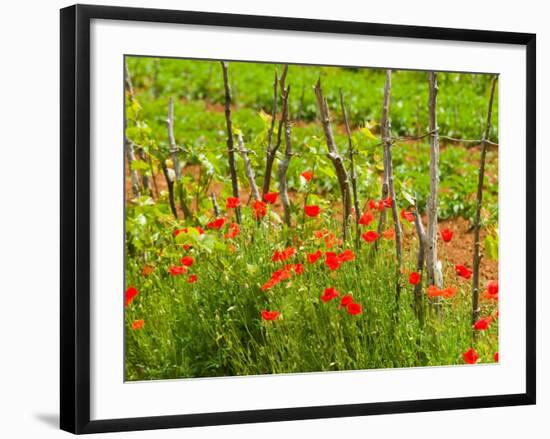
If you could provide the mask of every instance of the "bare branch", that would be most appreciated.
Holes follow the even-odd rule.
[[[384,87],[384,98],[381,119],[381,135],[382,145],[384,146],[383,153],[383,165],[384,169],[383,173],[382,192],[381,196],[383,200],[386,200],[390,194],[390,180],[388,172],[390,167],[388,163],[388,153],[390,149],[387,145],[391,146],[391,140],[389,132],[389,111],[391,87],[391,72],[389,77],[386,70],[386,79]],[[385,208],[380,211],[378,226],[378,235],[380,236],[385,228],[386,218],[386,210]],[[376,241],[374,247],[376,251],[378,249],[379,241]]]
[[[170,96],[168,110],[168,115],[166,120],[170,150],[171,158],[173,163],[175,175],[175,184],[177,191],[180,206],[184,214],[184,218],[192,218],[192,213],[186,202],[186,198],[187,196],[181,180],[181,169],[178,154],[178,147],[176,143],[174,132],[174,105],[173,98]]]
[[[245,148],[243,139],[241,133],[238,133],[237,138],[239,150],[245,166],[245,170],[249,183],[251,190],[252,195],[255,200],[260,200],[260,195],[256,184],[255,177],[250,160],[248,156],[248,152]]]
[[[320,116],[320,120],[324,131],[328,151],[327,156],[332,162],[337,174],[338,180],[340,186],[343,204],[343,239],[345,240],[347,236],[347,227],[351,211],[351,197],[350,186],[347,172],[343,164],[343,160],[338,151],[334,138],[331,125],[330,115],[327,102],[323,95],[320,78],[314,88],[317,99],[317,103]]]
[[[384,114],[382,127],[384,147],[386,159],[388,186],[388,191],[392,201],[392,209],[395,237],[397,263],[396,270],[396,298],[399,299],[401,287],[400,281],[401,277],[402,255],[402,233],[401,224],[399,218],[397,203],[394,185],[392,154],[391,125],[389,114],[390,107],[391,85],[391,78],[392,72],[389,68],[386,72],[386,81],[384,101]]]
[[[135,155],[134,145],[126,136],[126,129],[127,121],[125,117],[124,124],[124,142],[126,157],[131,178],[132,190],[133,195],[137,197],[140,195],[139,173],[134,169],[132,169],[132,163],[136,160]],[[128,93],[130,100],[133,102],[135,98],[134,92],[128,68],[127,62],[125,60],[124,64],[125,72],[124,70],[125,88]]]
[[[416,269],[420,276],[420,281],[414,286],[414,306],[416,314],[419,319],[421,325],[423,325],[424,315],[423,317],[422,294],[423,282],[422,282],[424,270],[425,254],[425,248],[426,236],[422,220],[418,211],[418,206],[415,197],[415,208],[414,213],[415,225],[418,237],[419,244]]]
[[[279,191],[284,210],[284,219],[287,226],[291,226],[291,214],[290,201],[288,196],[286,176],[292,154],[291,133],[291,129],[288,100],[290,91],[290,85],[285,90],[281,90],[281,94],[283,99],[283,107],[282,120],[284,121],[285,135],[285,154],[283,159],[278,162]]]
[[[168,111],[168,115],[166,121],[168,133],[169,144],[171,157],[173,164],[177,182],[181,178],[181,174],[179,159],[177,154],[178,150],[178,147],[175,140],[174,131],[174,104],[173,99],[171,96],[169,99]]]
[[[262,196],[269,192],[270,183],[273,165],[276,151],[273,151],[273,135],[276,122],[277,111],[278,91],[278,78],[277,71],[275,70],[273,86],[273,100],[271,118],[271,122],[270,127],[268,131],[268,142],[266,152],[266,166],[264,175],[264,179],[262,189]]]
[[[140,196],[140,191],[139,176],[138,172],[134,169],[132,169],[132,164],[135,160],[135,155],[133,143],[126,138],[125,139],[125,149],[128,166],[130,174],[132,188],[132,192],[135,198]]]
[[[130,97],[131,101],[134,101],[135,97],[135,94],[131,78],[126,60],[125,59],[124,65],[125,71],[124,73],[125,87]]]
[[[273,143],[273,134],[276,121],[278,88],[280,88],[282,98],[285,91],[285,85],[288,69],[288,65],[283,65],[283,71],[280,79],[277,78],[277,72],[275,72],[275,78],[273,86],[273,104],[271,125],[268,134],[268,148],[266,158],[266,166],[264,180],[262,188],[262,196],[269,192],[272,170],[276,155],[277,152],[281,144],[284,119],[282,114],[278,125],[277,140],[274,146]],[[283,104],[282,113],[284,113],[285,109],[284,107],[285,103],[283,98]]]
[[[426,248],[426,259],[428,279],[428,284],[441,288],[443,283],[442,274],[437,252],[438,222],[438,198],[439,176],[439,135],[437,121],[437,95],[438,91],[437,76],[436,72],[429,72],[429,119],[430,141],[430,194],[427,207],[427,214],[428,218]]]
[[[348,156],[349,162],[351,183],[352,189],[356,223],[356,245],[360,246],[360,227],[359,223],[361,215],[357,189],[357,178],[354,161],[354,153],[355,155],[352,136],[350,128],[342,89],[339,90],[341,107],[344,120],[345,127],[348,140]]]
[[[225,114],[227,133],[227,139],[228,161],[232,185],[232,196],[239,199],[239,189],[234,154],[234,149],[233,130],[231,116],[231,91],[229,83],[228,70],[228,63],[222,60],[221,64],[223,73],[223,77],[225,93]],[[240,207],[236,207],[235,210],[236,219],[237,223],[241,224],[241,214]]]
[[[165,163],[161,161],[161,167],[166,181],[169,194],[169,202],[172,213],[174,215],[175,219],[178,219],[178,215],[175,203],[174,194],[174,184],[169,174],[168,169]]]
[[[481,259],[480,246],[480,234],[481,212],[483,197],[483,189],[485,169],[486,154],[488,139],[490,134],[492,114],[492,109],[496,85],[498,77],[495,75],[492,80],[490,96],[488,105],[486,126],[481,145],[481,152],[479,173],[478,177],[477,198],[476,212],[474,224],[474,243],[473,266],[472,289],[472,323],[475,323],[479,318],[480,313],[479,298],[479,268]]]
[[[211,200],[215,216],[218,217],[220,216],[220,211],[219,207],[217,203],[216,196],[214,192],[213,191],[210,195]]]

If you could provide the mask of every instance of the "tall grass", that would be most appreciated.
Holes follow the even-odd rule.
[[[323,241],[314,237],[313,231],[327,227],[332,230],[339,230],[327,214],[322,225],[316,218],[297,225],[291,232],[264,222],[256,224],[249,213],[247,222],[228,249],[220,231],[206,231],[212,235],[218,235],[216,249],[211,251],[197,247],[186,251],[176,242],[169,224],[157,231],[159,245],[150,247],[140,254],[127,253],[126,273],[127,283],[138,287],[139,294],[126,311],[126,377],[130,380],[263,374],[461,364],[463,352],[474,345],[484,363],[493,361],[493,354],[497,349],[498,329],[496,324],[473,340],[470,315],[469,283],[455,277],[446,281],[460,288],[457,296],[444,302],[443,318],[428,313],[427,323],[421,327],[412,307],[412,285],[405,287],[398,303],[395,298],[394,244],[389,240],[383,240],[376,254],[372,245],[364,242],[360,249],[353,248],[357,259],[342,264],[337,270],[332,271],[320,260],[313,264],[306,262],[305,255],[319,249],[326,251]],[[275,271],[286,263],[304,263],[305,271],[265,292],[260,289]],[[196,260],[187,274],[171,277],[169,270],[186,253]],[[363,308],[362,314],[352,315],[339,306],[341,297],[349,292]],[[286,262],[271,262],[273,251],[289,245],[295,246],[297,253]],[[407,273],[413,271],[415,244],[411,234],[405,264]],[[319,299],[326,287],[335,287],[341,296],[325,304]],[[262,321],[262,309],[281,311],[281,316],[273,321]],[[145,319],[144,329],[131,330],[131,321]],[[142,273],[145,264],[155,268],[148,276]],[[197,275],[197,283],[187,283],[189,273]]]

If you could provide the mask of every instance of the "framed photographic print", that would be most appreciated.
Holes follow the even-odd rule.
[[[535,35],[531,34],[195,12],[76,5],[61,10],[61,428],[74,433],[86,433],[532,404],[535,400]]]

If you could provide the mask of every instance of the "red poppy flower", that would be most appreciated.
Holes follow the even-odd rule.
[[[278,197],[279,194],[276,192],[269,192],[264,195],[263,198],[264,201],[269,204],[273,204],[277,201]]]
[[[494,354],[494,361],[498,363],[499,361],[499,354],[500,353],[496,352]]]
[[[344,262],[351,261],[355,259],[355,255],[354,252],[349,249],[346,249],[338,255],[338,259],[342,262]]]
[[[387,229],[389,230],[385,230],[382,234],[383,237],[387,239],[395,239],[395,233],[394,229]]]
[[[131,286],[125,291],[125,307],[128,307],[138,294],[138,290],[135,287]]]
[[[380,201],[383,207],[387,208],[391,208],[393,204],[393,200],[391,196],[390,196],[385,199]]]
[[[143,328],[144,324],[144,320],[142,319],[138,320],[136,320],[132,322],[132,329],[134,330],[138,330]]]
[[[451,298],[456,295],[457,291],[457,289],[453,287],[448,287],[443,289],[439,289],[434,285],[430,285],[427,290],[427,295],[432,298],[435,297],[442,297],[447,299]]]
[[[147,276],[151,275],[154,271],[155,269],[153,266],[149,265],[145,265],[142,270],[142,274],[143,276]]]
[[[405,220],[413,223],[415,218],[413,213],[404,209],[402,209],[401,212],[401,218]]]
[[[445,288],[441,290],[440,291],[442,297],[447,299],[451,298],[455,296],[457,292],[457,289],[454,287],[448,286],[450,287]]]
[[[303,274],[304,270],[304,268],[303,264],[299,263],[292,265],[292,268],[297,275],[299,275]]]
[[[226,200],[226,209],[235,208],[239,207],[240,203],[240,202],[239,198],[235,197],[228,197]]]
[[[379,235],[378,234],[377,232],[371,230],[366,232],[361,235],[362,239],[366,241],[367,242],[373,242],[377,240]]]
[[[280,312],[278,311],[272,311],[262,310],[261,313],[262,319],[266,321],[272,321],[278,318],[280,314]]]
[[[455,265],[456,274],[465,279],[470,279],[472,274],[472,271],[466,267],[462,265],[456,264],[458,265]]]
[[[229,225],[229,229],[227,233],[224,234],[225,239],[232,239],[239,235],[240,231],[240,228],[238,224],[234,223],[233,223]]]
[[[184,228],[182,229],[178,229],[174,231],[174,236],[177,236],[181,233],[188,233],[188,228]]]
[[[373,200],[369,200],[368,204],[369,208],[369,209],[374,210],[379,210],[379,203]]]
[[[300,174],[307,182],[311,181],[313,177],[313,172],[310,170],[306,170]]]
[[[489,315],[489,317],[479,319],[473,326],[473,329],[480,331],[482,330],[486,330],[489,328],[492,321],[492,319]]]
[[[194,275],[190,275],[187,280],[188,283],[194,283],[198,280],[198,276],[193,274]]]
[[[354,302],[347,304],[347,312],[351,315],[357,315],[362,313],[362,306],[359,304]]]
[[[444,242],[450,242],[453,236],[453,231],[447,228],[446,228],[441,231],[441,236]]]
[[[189,256],[184,256],[184,257],[180,259],[181,264],[187,267],[191,267],[193,265],[194,261],[193,257]]]
[[[313,234],[315,238],[320,239],[328,233],[328,231],[327,229],[323,229],[323,230],[314,231]]]
[[[374,217],[371,212],[367,211],[363,213],[359,221],[359,224],[367,226],[374,220]]]
[[[310,264],[312,264],[314,263],[322,257],[322,252],[319,250],[315,251],[317,252],[307,254],[307,259]]]
[[[319,215],[320,211],[320,207],[316,205],[306,205],[304,208],[305,214],[310,217],[315,217]]]
[[[275,250],[273,255],[272,258],[272,262],[283,261],[287,260],[291,257],[296,253],[296,249],[291,247],[289,247],[281,251]]]
[[[475,349],[471,348],[470,349],[463,353],[463,357],[464,361],[468,364],[474,364],[478,361],[479,357],[479,356]]]
[[[491,295],[498,295],[499,291],[499,286],[498,281],[489,281],[487,284],[487,292]]]
[[[206,225],[207,228],[217,230],[221,229],[224,225],[226,221],[226,219],[222,217],[220,218],[218,218],[210,222]]]
[[[252,205],[253,210],[254,210],[256,220],[266,216],[267,214],[267,207],[265,202],[258,200],[256,200]]]
[[[330,270],[335,270],[339,268],[342,262],[336,254],[337,253],[331,252],[326,252],[325,255],[325,263]]]
[[[411,272],[409,276],[409,283],[413,285],[417,285],[420,281],[421,277],[419,273],[417,272]]]
[[[184,244],[183,243],[182,248],[186,251],[190,250],[193,246],[190,244]]]
[[[499,290],[499,288],[498,281],[489,281],[487,284],[487,289],[483,292],[482,297],[484,299],[492,300],[494,301],[498,301],[499,295],[498,296]]]
[[[271,277],[261,288],[264,292],[281,282],[290,278],[292,275],[291,266],[287,266],[274,272]]]
[[[341,299],[340,304],[340,308],[346,307],[350,304],[353,303],[353,298],[352,294],[345,294]]]
[[[330,232],[328,232],[324,238],[325,247],[329,249],[337,245],[341,245],[343,241],[341,240],[343,239],[338,239],[334,233]]]
[[[333,288],[331,287],[329,288],[325,288],[324,292],[323,293],[320,297],[321,300],[326,303],[330,301],[339,296],[339,292]]]
[[[171,266],[169,269],[170,274],[173,276],[175,276],[183,274],[187,272],[187,268],[184,266]]]

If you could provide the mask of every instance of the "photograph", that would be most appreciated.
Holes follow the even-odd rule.
[[[125,159],[125,284],[119,293],[124,296],[124,377],[129,381],[306,373],[442,366],[469,367],[499,363],[498,203],[499,185],[498,74],[488,72],[418,71],[396,67],[378,68],[204,59],[186,59],[125,55],[124,64],[124,144],[119,147]]]

